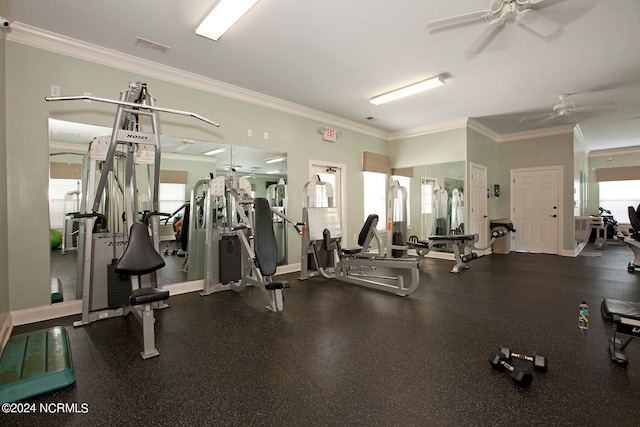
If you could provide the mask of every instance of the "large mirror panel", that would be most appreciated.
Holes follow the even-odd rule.
[[[227,144],[162,135],[161,140],[162,150],[160,182],[160,211],[174,214],[171,218],[160,221],[161,251],[167,265],[159,271],[159,280],[162,285],[203,279],[203,262],[197,259],[203,256],[203,252],[192,248],[193,253],[188,256],[188,244],[183,243],[181,223],[184,219],[185,204],[190,202],[193,193],[197,202],[201,201],[204,195],[202,181],[220,175],[227,176],[232,168],[250,183],[254,197],[271,197],[279,210],[286,211],[286,186],[287,166],[285,153]],[[80,211],[82,192],[83,160],[89,148],[89,143],[97,136],[111,134],[110,128],[53,119],[49,119],[50,167],[49,202],[51,237],[51,277],[58,280],[61,286],[61,300],[67,301],[81,298],[81,287],[77,285],[78,277],[77,258],[79,224],[70,217],[69,213]],[[286,226],[274,215],[274,227],[280,253],[277,263],[284,264],[288,263],[286,245]],[[140,173],[139,187],[144,187],[147,177]]]
[[[464,234],[465,226],[464,196],[465,186],[465,161],[413,166],[412,177],[406,177],[400,176],[396,177],[403,186],[408,187],[409,201],[408,205],[409,215],[408,234],[418,236],[420,240],[427,240],[430,235]],[[447,251],[447,248],[434,248],[433,250]]]

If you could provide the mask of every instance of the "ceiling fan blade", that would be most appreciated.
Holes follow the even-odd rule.
[[[572,112],[576,112],[595,111],[601,110],[610,109],[615,107],[615,104],[611,102],[607,102],[609,103],[596,104],[588,105],[574,108]]]
[[[522,117],[519,121],[519,123],[521,123],[542,119],[556,114],[552,112],[553,113],[543,113]]]
[[[184,144],[180,146],[173,151],[174,153],[178,153],[184,151],[187,147],[188,149],[189,145]]]
[[[476,38],[472,43],[466,50],[465,53],[469,54],[474,53],[481,48],[486,41],[499,29],[503,26],[505,22],[505,18],[500,18],[490,22]]]
[[[534,124],[535,127],[539,127],[554,120],[555,118],[559,116],[553,112],[550,116],[535,123]]]
[[[430,29],[436,29],[457,24],[469,22],[475,20],[482,19],[491,14],[491,10],[482,10],[484,11],[479,11],[465,14],[437,20],[430,21],[426,26]]]
[[[549,37],[560,29],[560,25],[546,17],[535,11],[530,9],[525,9],[517,14],[516,20],[519,24],[524,26],[543,37]]]

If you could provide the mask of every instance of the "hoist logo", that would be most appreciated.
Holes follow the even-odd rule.
[[[138,134],[126,134],[125,137],[126,138],[146,141],[150,139],[149,137],[144,135]]]

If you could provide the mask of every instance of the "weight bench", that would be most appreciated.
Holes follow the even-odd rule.
[[[478,255],[470,250],[467,254],[465,248],[470,247],[479,239],[477,235],[468,235],[437,235],[431,236],[428,238],[436,244],[445,242],[450,244],[453,248],[456,263],[450,272],[454,273],[458,273],[463,269],[468,269],[466,262],[476,259]]]
[[[613,299],[605,298],[601,305],[601,310],[604,318],[613,322],[613,335],[609,343],[611,358],[613,362],[625,366],[628,364],[628,360],[624,352],[626,347],[633,339],[640,336],[640,303]],[[617,338],[617,334],[626,335],[627,337],[624,342]]]
[[[117,261],[114,267],[114,272],[131,276],[138,276],[138,285],[142,285],[141,276],[154,272],[165,266],[165,262],[152,245],[149,235],[148,227],[142,223],[134,223],[130,229],[128,242],[123,254]],[[151,287],[140,287],[131,293],[129,299],[131,306],[136,307],[132,310],[143,326],[144,349],[141,355],[144,360],[160,354],[155,347],[155,338],[154,327],[155,319],[153,313],[156,303],[169,299],[169,291]]]

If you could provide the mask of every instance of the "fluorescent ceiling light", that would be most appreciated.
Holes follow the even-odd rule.
[[[226,151],[225,148],[218,148],[216,149],[215,149],[208,151],[204,153],[203,154],[208,156],[213,155]]]
[[[277,174],[281,172],[281,170],[270,170],[265,172],[267,174]]]
[[[276,157],[265,160],[265,163],[269,164],[274,163],[280,162],[285,160],[287,159],[283,156],[280,156]]]
[[[436,77],[421,81],[387,93],[373,97],[370,101],[373,105],[378,105],[412,95],[444,85],[444,82],[439,75]]]
[[[258,0],[220,0],[210,13],[196,29],[196,34],[217,41],[230,28],[249,10],[256,4]]]

